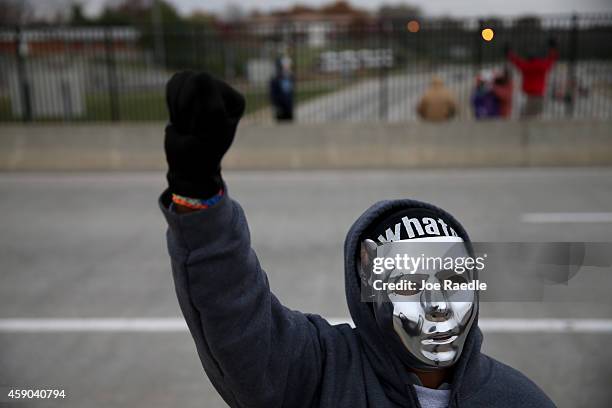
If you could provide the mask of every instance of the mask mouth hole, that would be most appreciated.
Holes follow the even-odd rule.
[[[440,333],[433,335],[429,336],[420,342],[424,345],[449,344],[456,340],[459,337],[455,334],[451,333]]]

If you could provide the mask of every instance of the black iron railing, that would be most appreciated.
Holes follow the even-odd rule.
[[[476,77],[488,80],[509,66],[505,52],[507,44],[520,56],[545,54],[550,40],[554,41],[560,57],[548,75],[541,118],[612,119],[612,15],[582,15],[538,18],[442,19],[422,19],[410,21],[390,18],[365,22],[320,21],[271,23],[246,23],[236,27],[213,28],[209,26],[165,27],[155,31],[124,27],[0,27],[0,121],[103,121],[166,120],[163,91],[165,82],[174,71],[183,69],[206,70],[228,81],[242,91],[247,99],[247,121],[271,121],[273,116],[269,100],[269,84],[278,56],[291,58],[294,81],[295,119],[302,122],[371,121],[401,122],[417,119],[416,105],[434,75],[442,79],[457,101],[457,119],[470,120],[474,117],[472,104]],[[511,118],[518,117],[525,98],[521,90],[521,74],[512,68],[513,96]]]

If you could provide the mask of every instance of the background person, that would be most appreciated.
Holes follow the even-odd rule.
[[[512,113],[513,91],[513,85],[511,70],[505,66],[501,73],[497,73],[494,78],[492,86],[492,91],[497,98],[498,106],[498,113],[500,118],[509,118]]]
[[[508,59],[521,73],[522,77],[522,89],[527,99],[522,109],[521,117],[535,117],[540,115],[543,110],[547,78],[548,74],[554,65],[558,57],[558,53],[555,39],[550,39],[548,43],[548,53],[543,57],[538,57],[535,52],[531,52],[524,58],[515,53],[508,43],[505,47],[505,51]]]
[[[493,77],[491,72],[486,72],[481,74],[476,78],[476,82],[472,99],[472,105],[475,118],[480,119],[494,118],[499,116],[499,101],[493,90],[493,86],[492,81]]]
[[[287,57],[281,57],[276,60],[275,67],[276,71],[274,76],[270,81],[270,99],[274,109],[276,120],[280,122],[285,121],[293,121],[295,79],[291,71],[291,60]]]
[[[496,118],[506,118],[510,117],[512,110],[512,104],[513,86],[510,70],[506,68],[501,72],[484,71],[476,79],[476,83],[472,99],[472,104],[474,115],[476,119]]]
[[[417,114],[424,120],[434,122],[439,122],[446,121],[454,117],[457,111],[457,103],[455,98],[451,91],[446,87],[441,77],[436,75],[432,77],[430,85],[421,98],[417,106]]]
[[[166,128],[165,149],[168,165],[168,189],[160,196],[160,207],[168,223],[167,239],[177,297],[206,373],[221,396],[231,407],[377,407],[554,407],[552,403],[541,390],[521,373],[481,353],[482,334],[478,327],[478,297],[455,303],[442,299],[442,293],[429,296],[418,294],[420,301],[406,302],[383,301],[361,302],[361,287],[371,276],[368,272],[374,249],[385,240],[403,240],[414,238],[407,230],[406,216],[418,232],[419,239],[451,239],[467,251],[469,237],[457,220],[440,208],[413,200],[387,200],[375,204],[354,223],[345,240],[345,277],[347,302],[356,328],[344,324],[331,326],[323,317],[288,309],[271,293],[268,280],[251,245],[248,223],[240,205],[229,197],[221,175],[221,160],[233,141],[237,126],[245,107],[244,98],[229,86],[204,73],[182,72],[172,77],[167,86],[167,97],[170,121]]]

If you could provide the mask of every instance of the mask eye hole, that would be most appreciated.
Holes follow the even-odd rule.
[[[420,288],[422,287],[423,281],[427,280],[428,275],[424,274],[405,274],[394,278],[393,281],[394,284],[401,284],[404,286],[400,289],[396,289],[389,292],[396,295],[405,296],[412,296],[417,294],[421,292]],[[415,288],[410,290],[409,287]],[[412,282],[411,286],[409,282]]]
[[[467,283],[468,281],[464,275],[463,274],[459,274],[453,273],[448,277],[444,279],[447,280],[454,284],[456,284]]]
[[[468,277],[465,273],[459,274],[451,270],[449,271],[442,271],[437,274],[438,279],[443,282],[442,283],[445,287],[447,282],[450,283],[451,287],[458,285],[469,283]],[[446,290],[446,293],[451,296],[455,294],[464,292],[466,291],[454,290]]]

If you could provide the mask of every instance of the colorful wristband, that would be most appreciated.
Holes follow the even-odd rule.
[[[223,189],[220,189],[218,193],[214,196],[210,198],[206,199],[202,199],[192,198],[182,196],[172,193],[172,202],[178,205],[189,208],[194,209],[206,209],[213,206],[220,201],[224,194]]]

